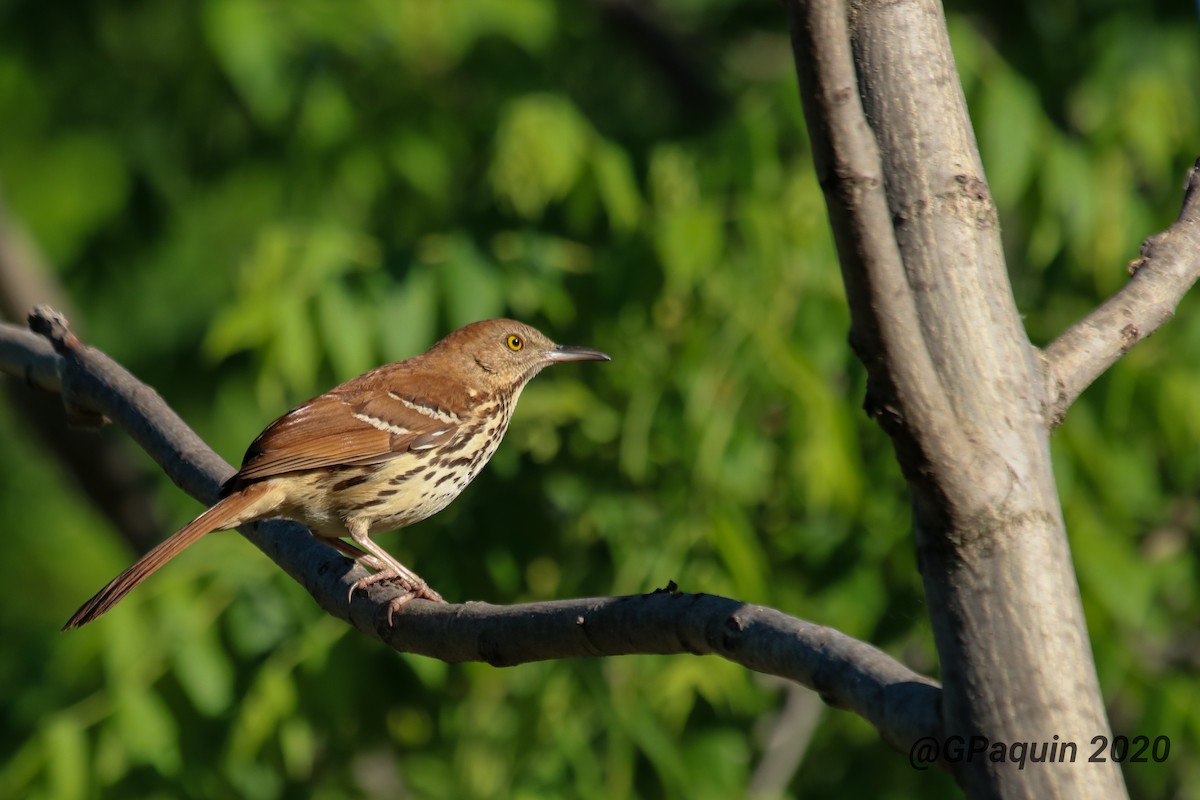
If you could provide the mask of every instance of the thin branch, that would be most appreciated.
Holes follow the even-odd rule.
[[[818,724],[824,712],[824,708],[814,693],[797,684],[786,684],[786,702],[770,724],[765,736],[762,761],[756,766],[747,787],[746,796],[755,800],[785,797],[787,787],[802,763]],[[771,677],[763,681],[774,681]]]
[[[30,387],[54,394],[60,394],[62,383],[60,372],[62,362],[47,339],[12,325],[0,323],[0,372],[16,377]]]
[[[1176,307],[1200,276],[1200,159],[1188,172],[1181,212],[1175,223],[1166,230],[1146,239],[1140,250],[1141,257],[1130,264],[1131,280],[1122,290],[1062,334],[1044,350],[1042,365],[1046,389],[1044,413],[1049,427],[1055,427],[1062,422],[1069,407],[1090,384],[1138,342],[1152,334],[1173,317]]]
[[[389,627],[386,610],[398,590],[378,583],[349,599],[348,589],[364,574],[361,569],[293,522],[273,520],[245,528],[241,533],[308,590],[324,610],[401,652],[416,653],[452,662],[480,660],[500,667],[547,659],[635,654],[714,654],[759,672],[791,679],[815,690],[830,704],[858,713],[877,727],[888,742],[901,749],[939,730],[940,687],[876,648],[831,629],[766,608],[712,595],[680,593],[674,586],[645,595],[498,606],[485,603],[443,604],[412,600]],[[220,484],[234,472],[166,404],[160,396],[98,350],[83,345],[68,329],[63,317],[41,306],[30,315],[30,325],[46,339],[7,325],[0,325],[0,369],[49,391],[60,390],[70,415],[87,421],[112,420],[138,442],[179,486],[205,504],[215,501]]]

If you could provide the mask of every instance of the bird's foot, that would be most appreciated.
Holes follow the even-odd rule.
[[[350,589],[348,597],[352,597],[355,591],[385,580],[394,580],[406,593],[393,598],[389,605],[388,616],[388,623],[390,627],[393,623],[393,614],[412,599],[418,598],[440,603],[446,603],[444,599],[423,580],[419,578],[414,580],[389,567],[359,579]]]

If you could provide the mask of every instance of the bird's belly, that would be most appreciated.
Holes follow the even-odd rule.
[[[342,469],[319,478],[321,486],[313,486],[313,495],[321,495],[324,501],[308,504],[305,523],[324,535],[344,537],[349,520],[366,518],[371,533],[405,527],[421,521],[444,509],[458,496],[485,465],[498,446],[500,437],[493,431],[473,431],[486,438],[476,447],[463,447],[469,456],[433,451],[429,453],[412,454],[375,465]]]
[[[343,485],[329,493],[334,496],[329,523],[344,530],[348,521],[357,518],[367,518],[370,532],[398,529],[419,522],[443,509],[462,491],[453,479],[435,486],[436,476],[431,480],[424,480],[422,473],[397,481],[405,473],[391,469],[386,465],[367,468],[356,474],[350,473],[339,482]]]

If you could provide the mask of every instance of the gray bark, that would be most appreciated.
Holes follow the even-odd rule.
[[[943,736],[983,736],[994,743],[1075,741],[1082,750],[1096,736],[1109,734],[1051,465],[1048,431],[1078,393],[1136,339],[1153,331],[1196,278],[1195,249],[1186,264],[1156,265],[1157,277],[1129,290],[1043,355],[1027,341],[1006,273],[997,221],[951,54],[942,7],[936,0],[900,1],[791,0],[787,3],[802,98],[851,305],[852,343],[869,371],[867,409],[891,437],[911,491],[918,555],[941,664]],[[1122,775],[1114,763],[1087,763],[1086,752],[1072,764],[1040,765],[1036,770],[976,757],[950,766],[970,797],[1049,797],[1116,798],[1126,796]],[[1174,233],[1174,254],[1196,240],[1193,227]]]

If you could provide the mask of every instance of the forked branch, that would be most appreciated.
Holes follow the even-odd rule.
[[[1178,304],[1200,276],[1200,159],[1188,173],[1181,212],[1172,227],[1146,239],[1140,248],[1140,257],[1130,264],[1131,280],[1123,289],[1062,334],[1043,351],[1043,372],[1045,379],[1045,414],[1048,426],[1054,427],[1061,423],[1069,406],[1098,377],[1139,341],[1154,333],[1173,316]]]

